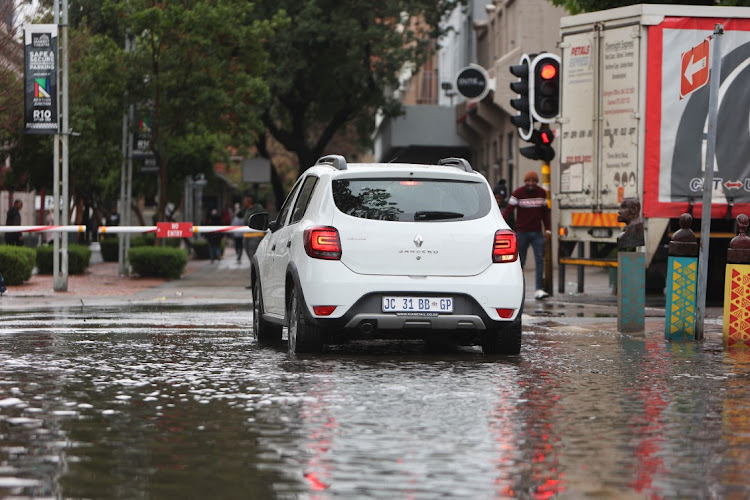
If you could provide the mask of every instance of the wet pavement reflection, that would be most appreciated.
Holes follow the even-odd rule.
[[[446,352],[426,352],[421,343],[377,343],[336,346],[321,355],[289,358],[283,346],[273,348],[257,346],[250,333],[250,310],[229,308],[98,309],[5,313],[0,320],[0,497],[39,498],[536,498],[746,498],[750,492],[744,472],[750,459],[750,354],[726,353],[719,342],[668,344],[660,331],[637,337],[601,332],[569,332],[543,317],[526,320],[522,355],[515,357],[485,357],[478,348],[459,348]]]

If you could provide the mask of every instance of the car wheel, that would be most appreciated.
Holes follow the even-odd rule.
[[[521,312],[511,324],[504,327],[491,326],[481,334],[481,344],[484,354],[516,355],[520,353],[522,340],[522,329]]]
[[[255,339],[261,344],[266,344],[277,343],[281,341],[282,333],[282,326],[271,323],[263,319],[262,314],[264,310],[263,303],[260,280],[256,280],[253,289],[253,330]]]
[[[298,294],[296,290],[292,290],[289,305],[288,348],[289,354],[310,353],[319,352],[322,347],[322,340],[321,329],[316,326],[308,324],[303,313],[301,304],[298,298]]]

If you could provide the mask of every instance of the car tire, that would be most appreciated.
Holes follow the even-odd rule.
[[[259,344],[267,344],[280,343],[282,336],[282,326],[267,321],[263,319],[262,314],[264,310],[263,303],[260,280],[256,280],[253,289],[253,330],[254,336]]]
[[[504,355],[516,355],[520,353],[522,340],[522,328],[521,313],[519,312],[516,319],[509,325],[503,327],[491,326],[481,334],[481,344],[484,354],[493,355],[497,354]]]
[[[314,353],[320,352],[322,348],[322,332],[320,328],[309,324],[306,319],[297,292],[293,288],[289,302],[288,348],[289,354]]]

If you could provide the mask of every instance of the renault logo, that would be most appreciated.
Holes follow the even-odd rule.
[[[417,248],[421,247],[422,244],[424,240],[423,239],[421,236],[422,235],[417,235],[414,240],[414,242]]]

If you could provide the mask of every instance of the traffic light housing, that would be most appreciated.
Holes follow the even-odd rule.
[[[518,97],[510,100],[510,105],[520,113],[511,117],[511,123],[518,127],[519,134],[523,140],[530,140],[534,127],[534,121],[531,111],[531,98],[530,89],[531,67],[532,57],[527,54],[522,54],[519,64],[510,66],[510,73],[520,79],[510,83],[510,89],[518,95]]]
[[[532,160],[541,160],[547,163],[551,162],[555,155],[555,152],[551,145],[554,140],[554,134],[549,128],[543,128],[539,130],[534,130],[529,141],[534,145],[520,148],[520,154],[523,156]]]
[[[559,99],[560,81],[560,57],[551,53],[543,53],[536,56],[532,61],[530,67],[530,97],[531,107],[530,112],[532,119],[542,123],[551,123],[555,121],[560,111]]]

